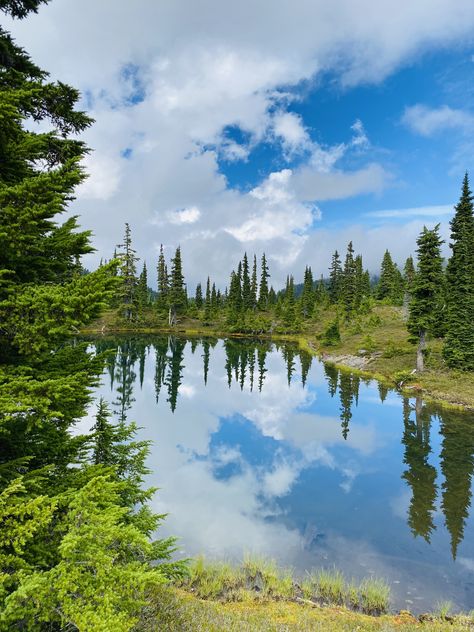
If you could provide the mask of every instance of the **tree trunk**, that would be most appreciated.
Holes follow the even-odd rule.
[[[417,351],[417,372],[422,373],[424,370],[424,351],[426,347],[426,333],[423,329],[420,333],[419,341]]]

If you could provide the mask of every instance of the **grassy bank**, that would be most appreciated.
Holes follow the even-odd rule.
[[[302,582],[296,582],[290,572],[278,569],[274,563],[264,560],[248,559],[238,568],[225,563],[211,563],[198,559],[191,565],[189,577],[179,586],[162,588],[150,594],[148,604],[137,627],[137,632],[151,632],[156,630],[217,632],[226,631],[270,632],[323,630],[328,632],[351,631],[384,631],[399,630],[407,632],[417,630],[451,631],[474,630],[474,618],[464,615],[450,616],[445,609],[436,615],[424,615],[418,618],[405,611],[398,614],[387,614],[390,600],[390,588],[381,580],[371,578],[360,583],[348,582],[339,571],[321,571],[307,576]]]
[[[447,369],[442,358],[442,341],[434,339],[429,342],[426,363],[426,370],[422,375],[412,374],[415,365],[416,353],[414,345],[409,342],[402,309],[377,303],[369,314],[359,316],[349,323],[340,325],[341,341],[332,346],[324,345],[324,332],[335,317],[334,309],[323,310],[312,319],[303,323],[299,333],[259,333],[258,337],[297,341],[302,348],[342,368],[348,368],[370,378],[378,379],[390,387],[402,389],[408,396],[417,394],[445,405],[474,409],[474,373]],[[230,332],[224,318],[217,319],[209,323],[190,318],[183,318],[172,328],[168,327],[165,321],[159,321],[151,309],[148,316],[140,323],[133,327],[118,318],[115,312],[109,312],[82,333],[86,334],[137,333],[163,333],[193,336],[222,336],[249,337],[249,333],[243,334]]]

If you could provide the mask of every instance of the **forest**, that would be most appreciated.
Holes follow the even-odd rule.
[[[188,574],[187,561],[176,561],[173,538],[154,539],[165,516],[153,514],[149,502],[156,490],[146,488],[148,443],[137,439],[137,426],[126,419],[126,404],[117,422],[105,400],[93,401],[92,393],[111,360],[110,347],[94,352],[79,334],[84,331],[147,330],[177,331],[185,327],[211,333],[260,337],[305,335],[320,322],[323,328],[310,337],[315,346],[337,348],[345,331],[371,319],[376,322],[379,306],[396,308],[417,357],[417,373],[430,366],[429,343],[435,339],[441,347],[443,369],[468,374],[474,370],[474,227],[473,198],[466,173],[451,225],[450,258],[444,263],[438,227],[422,230],[415,259],[409,258],[400,271],[387,249],[378,275],[371,276],[350,242],[344,257],[335,251],[327,273],[315,280],[309,266],[300,284],[289,274],[285,288],[272,287],[268,258],[244,255],[231,272],[227,288],[219,288],[206,272],[192,294],[187,289],[179,245],[168,262],[162,249],[156,261],[157,285],[151,288],[145,263],[140,267],[128,223],[122,245],[93,272],[85,269],[80,258],[92,251],[90,230],[81,230],[77,216],[63,218],[85,173],[80,163],[90,149],[76,137],[94,122],[76,107],[81,95],[74,87],[52,80],[2,27],[0,31],[0,316],[1,320],[0,413],[0,630],[50,630],[127,631],[134,627],[155,590]],[[416,495],[420,481],[411,473],[419,467],[425,480],[432,474],[423,452],[407,419],[405,441],[409,465],[408,478]],[[45,0],[0,0],[0,11],[21,21]],[[176,408],[180,366],[179,354],[175,349],[172,361],[161,368],[171,371],[169,401]],[[415,507],[411,514],[412,528],[429,538],[431,499],[420,515]],[[257,363],[254,382],[261,388],[264,380],[264,343],[251,356]],[[342,389],[343,433],[349,431],[351,389]],[[248,361],[237,357],[228,342],[228,380]],[[95,423],[88,434],[75,433],[75,426],[91,410]],[[463,537],[453,525],[453,549]],[[42,131],[32,131],[31,121],[42,125]],[[363,339],[366,348],[371,344],[369,333]],[[157,374],[157,390],[165,381]]]

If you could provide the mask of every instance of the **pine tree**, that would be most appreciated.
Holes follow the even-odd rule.
[[[304,276],[303,288],[300,301],[301,308],[301,312],[304,318],[309,318],[313,313],[315,297],[313,276],[312,274],[311,267],[306,266]]]
[[[201,309],[203,304],[203,300],[202,289],[201,283],[198,283],[196,287],[195,300],[195,304],[198,309]]]
[[[214,281],[212,285],[211,296],[211,311],[214,316],[217,312],[218,307],[217,298],[216,287]]]
[[[342,279],[342,299],[347,319],[348,318],[356,306],[356,266],[354,256],[354,251],[352,242],[349,242],[346,255]]]
[[[446,337],[443,354],[448,366],[473,371],[474,367],[474,223],[473,196],[469,187],[468,173],[466,173],[463,182],[461,197],[455,208],[455,214],[451,222],[451,239],[450,246],[452,253],[448,263],[446,272],[447,286],[447,326]]]
[[[257,266],[256,255],[254,254],[251,279],[250,294],[251,307],[254,311],[257,305],[257,293],[258,289],[257,276]]]
[[[187,301],[186,292],[182,268],[181,251],[179,245],[176,250],[174,258],[171,261],[171,267],[169,293],[169,304],[171,311],[177,314],[182,314],[186,311]]]
[[[124,251],[119,254],[119,259],[120,263],[119,267],[120,279],[121,282],[120,289],[121,308],[124,316],[127,320],[132,320],[136,317],[137,311],[137,288],[138,280],[136,274],[136,264],[139,259],[136,255],[136,251],[132,248],[131,232],[130,225],[125,222],[125,228],[124,243],[116,246]]]
[[[426,337],[433,331],[439,317],[440,297],[443,280],[442,260],[440,249],[442,242],[439,235],[439,224],[432,230],[428,230],[425,226],[417,241],[418,271],[413,284],[412,297],[409,308],[410,312],[407,325],[409,333],[418,341],[417,358],[417,370],[421,373],[424,369],[424,355],[426,347]]]
[[[161,311],[166,310],[168,306],[169,292],[169,280],[167,267],[162,244],[161,243],[157,269],[157,308]]]
[[[337,303],[341,297],[342,285],[342,280],[343,276],[341,263],[339,255],[336,249],[332,259],[329,278],[329,286],[328,290],[330,299],[332,303]]]
[[[377,288],[377,298],[381,300],[386,298],[390,299],[393,293],[394,273],[394,264],[389,250],[387,249],[384,254],[381,266],[381,270],[379,282]]]
[[[207,280],[206,287],[206,291],[204,307],[204,318],[205,322],[208,322],[211,318],[212,314],[211,293],[210,278],[208,275]]]
[[[266,310],[269,303],[269,299],[268,278],[270,277],[267,264],[265,253],[263,253],[261,261],[261,268],[260,283],[258,297],[258,305],[261,310]]]
[[[244,310],[248,310],[252,308],[251,282],[250,280],[248,260],[245,252],[242,263],[242,301]]]
[[[144,262],[142,270],[138,280],[136,291],[138,307],[139,312],[142,317],[149,303],[149,296],[147,274],[146,262]]]

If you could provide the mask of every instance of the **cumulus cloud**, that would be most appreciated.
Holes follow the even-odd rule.
[[[320,202],[371,193],[379,194],[392,180],[384,165],[359,155],[371,145],[360,119],[346,130],[347,141],[331,146],[315,141],[300,115],[287,110],[294,86],[317,79],[318,73],[330,71],[343,87],[382,80],[402,64],[427,49],[457,43],[470,36],[474,25],[474,6],[471,0],[415,0],[402,8],[397,0],[351,2],[344,0],[293,3],[245,0],[231,5],[213,0],[197,3],[187,0],[141,1],[133,3],[55,0],[26,20],[13,23],[7,18],[3,21],[17,39],[51,75],[78,87],[83,93],[83,105],[97,121],[83,137],[94,150],[87,165],[92,177],[81,186],[71,212],[81,214],[83,226],[92,227],[98,253],[85,263],[90,268],[119,243],[125,220],[131,223],[135,248],[153,265],[161,242],[168,254],[181,242],[188,283],[197,282],[202,263],[222,287],[248,241],[258,253],[265,251],[274,264],[272,283],[279,285],[290,266],[300,267],[304,256],[313,267],[326,245],[320,243],[321,232],[316,230]],[[271,139],[281,146],[281,158],[290,169],[263,169],[258,183],[240,189],[232,188],[220,169],[219,161],[246,162],[252,148]],[[361,161],[352,171],[340,165],[354,151]],[[235,140],[225,132],[232,127],[242,132],[243,140]],[[422,130],[437,130],[440,125],[437,118]],[[459,113],[453,116],[459,126],[467,121]],[[298,167],[288,163],[297,156]]]
[[[454,109],[445,105],[438,108],[431,108],[422,104],[418,104],[406,108],[401,121],[415,132],[423,136],[430,136],[436,133],[449,130],[474,131],[474,115],[466,111],[458,109]]]

